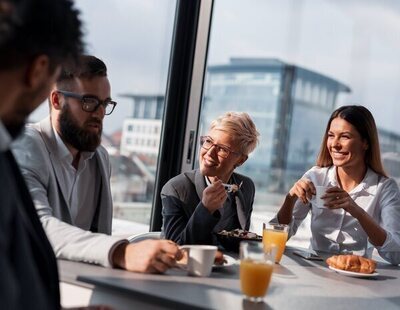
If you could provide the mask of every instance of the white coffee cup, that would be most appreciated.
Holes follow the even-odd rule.
[[[213,266],[217,249],[217,246],[207,245],[185,245],[180,247],[183,251],[184,250],[188,251],[188,257],[187,268],[188,274],[194,276],[207,277],[211,274],[212,266]]]
[[[317,207],[318,208],[326,208],[324,205],[325,201],[324,203],[324,200],[320,198],[325,194],[327,189],[331,187],[329,186],[315,186],[316,191],[315,200],[315,204]]]

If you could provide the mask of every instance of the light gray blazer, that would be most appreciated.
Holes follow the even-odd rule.
[[[110,266],[109,254],[113,246],[121,239],[109,236],[111,232],[112,212],[112,200],[110,188],[110,181],[111,169],[107,152],[101,145],[96,149],[94,157],[97,161],[101,177],[101,191],[99,204],[95,206],[88,206],[88,208],[95,208],[90,231],[85,230],[75,227],[70,212],[67,195],[64,191],[62,166],[58,155],[56,138],[51,124],[50,116],[38,123],[27,125],[25,132],[18,140],[13,143],[12,149],[25,179],[34,202],[36,209],[57,257],[77,261],[99,264],[105,266]]]

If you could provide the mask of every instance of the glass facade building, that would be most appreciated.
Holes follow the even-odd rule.
[[[245,165],[237,170],[242,173],[251,176],[255,182],[258,190],[275,193],[284,193],[315,161],[328,118],[335,106],[337,96],[342,92],[350,92],[349,87],[331,78],[310,70],[286,63],[276,59],[266,59],[232,58],[228,64],[209,66],[208,71],[200,124],[200,132],[205,133],[211,121],[226,111],[243,111],[249,113],[253,119],[260,134],[260,143]]]

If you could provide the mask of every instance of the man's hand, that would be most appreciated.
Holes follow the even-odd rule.
[[[122,244],[115,249],[113,256],[114,265],[129,271],[145,273],[162,273],[176,264],[176,260],[179,260],[182,256],[182,254],[178,247],[174,242],[167,240],[146,240],[135,243],[128,243]]]

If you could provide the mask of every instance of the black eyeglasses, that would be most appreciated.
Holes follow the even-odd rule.
[[[67,91],[57,90],[57,92],[65,96],[65,97],[69,97],[77,99],[81,102],[82,106],[82,110],[86,111],[87,112],[93,112],[97,110],[99,106],[103,106],[105,110],[105,115],[110,115],[113,111],[117,103],[114,101],[107,99],[103,101],[98,98],[94,96],[88,95],[82,95]]]
[[[216,147],[217,155],[221,157],[222,158],[227,158],[232,152],[232,154],[241,155],[241,153],[235,152],[224,146],[217,144],[215,144],[213,140],[208,136],[201,136],[200,139],[200,146],[205,149],[208,150],[214,146]]]

